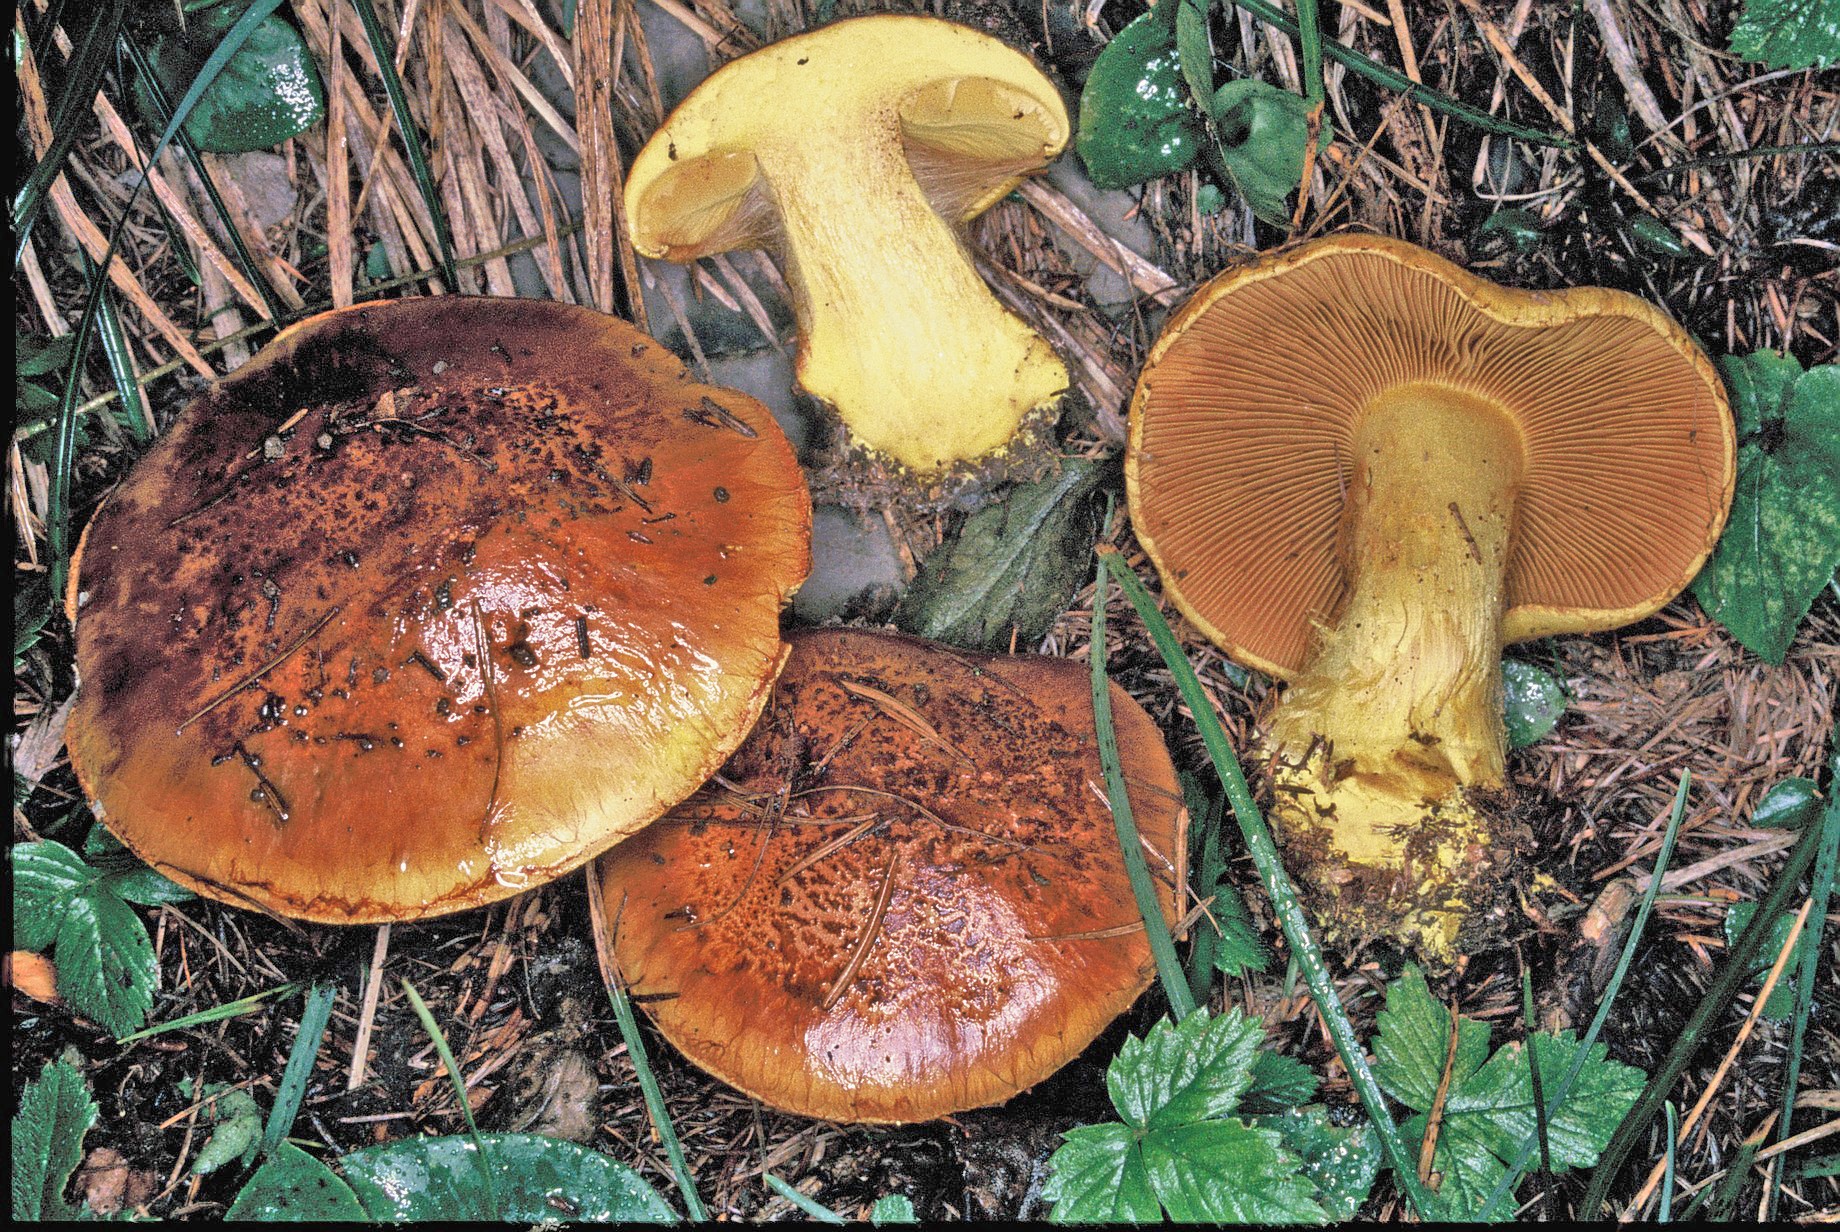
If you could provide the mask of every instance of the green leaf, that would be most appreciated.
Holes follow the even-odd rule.
[[[36,643],[55,609],[55,598],[47,572],[15,574],[15,640],[14,659],[18,659]]]
[[[98,1109],[76,1067],[64,1059],[48,1062],[37,1079],[26,1084],[18,1111],[11,1121],[12,1153],[11,1193],[13,1221],[33,1222],[74,1217],[62,1194],[81,1158],[83,1137],[98,1117]]]
[[[1210,1121],[1152,1132],[1141,1144],[1151,1186],[1171,1218],[1177,1222],[1284,1223],[1323,1223],[1324,1211],[1313,1201],[1311,1186],[1301,1177],[1299,1160],[1284,1149],[1278,1131],[1258,1128],[1236,1119]]]
[[[1240,1099],[1237,1110],[1244,1113],[1277,1113],[1292,1109],[1312,1099],[1318,1085],[1318,1077],[1303,1063],[1280,1053],[1260,1051],[1254,1063],[1249,1084]]]
[[[1735,55],[1779,69],[1826,68],[1840,60],[1840,8],[1830,0],[1745,0],[1743,13],[1731,36],[1730,49]]]
[[[913,1204],[907,1196],[900,1194],[891,1194],[878,1199],[872,1206],[869,1218],[871,1225],[878,1227],[888,1224],[918,1223]]]
[[[1203,130],[1199,117],[1188,107],[1181,88],[1180,59],[1175,47],[1173,30],[1146,13],[1126,25],[1102,50],[1089,74],[1081,94],[1075,146],[1093,182],[1101,188],[1123,188],[1189,167],[1198,155]]]
[[[1521,748],[1533,744],[1551,732],[1566,708],[1567,696],[1563,686],[1555,677],[1530,663],[1515,659],[1502,659],[1501,668],[1504,697],[1504,720],[1510,748]]]
[[[1064,1142],[1049,1159],[1050,1176],[1041,1193],[1053,1204],[1049,1221],[1059,1223],[1154,1222],[1161,1218],[1160,1204],[1150,1184],[1134,1130],[1117,1122],[1075,1128],[1063,1134]]]
[[[253,1159],[258,1146],[263,1123],[262,1111],[247,1091],[240,1088],[226,1088],[221,1084],[212,1084],[205,1093],[218,1095],[211,1107],[215,1127],[193,1165],[192,1173],[204,1176],[234,1161],[241,1160],[245,1165]]]
[[[1787,968],[1773,989],[1761,1012],[1762,1017],[1773,1022],[1786,1022],[1794,1015],[1796,984],[1794,973],[1809,937],[1806,927],[1797,942]],[[1758,974],[1752,986],[1760,988],[1765,975],[1780,954],[1794,925],[1794,915],[1784,911],[1773,921],[1771,935],[1759,952],[1758,960],[1754,965]],[[1727,911],[1723,927],[1728,946],[1734,943],[1755,916],[1757,904],[1751,901],[1733,903]]]
[[[120,1037],[142,1026],[151,1003],[157,967],[145,926],[100,873],[59,842],[43,841],[13,847],[15,941],[34,951],[54,950],[58,992],[73,1009]]]
[[[202,95],[184,123],[186,133],[200,149],[221,154],[269,149],[316,126],[325,115],[324,89],[311,56],[298,31],[282,17],[271,15],[262,21]],[[228,0],[188,14],[184,30],[156,33],[149,42],[153,67],[169,97],[181,97],[223,37],[250,6],[250,0]],[[150,117],[158,111],[137,81],[137,102]]]
[[[1755,807],[1751,820],[1752,826],[1762,828],[1800,829],[1814,821],[1821,807],[1821,800],[1814,781],[1804,777],[1792,777],[1780,781],[1772,786]]]
[[[1450,1052],[1451,1013],[1431,995],[1422,973],[1414,966],[1409,966],[1389,985],[1374,1042],[1376,1076],[1387,1093],[1418,1112],[1428,1111],[1433,1105],[1448,1060],[1451,1064],[1453,1083],[1477,1071],[1487,1056],[1490,1029],[1486,1023],[1459,1017],[1456,1053],[1453,1061]]]
[[[1769,662],[1779,664],[1816,595],[1840,567],[1840,366],[1826,365],[1804,372],[1797,360],[1763,351],[1747,356],[1728,356],[1721,362],[1731,390],[1739,439],[1736,486],[1730,519],[1713,555],[1691,587],[1706,611],[1730,629],[1740,642]]]
[[[1232,1112],[1251,1080],[1253,1063],[1264,1036],[1263,1024],[1234,1010],[1215,1018],[1200,1010],[1178,1023],[1161,1020],[1141,1040],[1129,1036],[1107,1070],[1107,1085],[1114,1105],[1126,1123],[1139,1129],[1182,1125]]]
[[[1225,881],[1220,881],[1214,889],[1214,900],[1211,911],[1220,933],[1215,943],[1214,964],[1225,976],[1232,977],[1246,971],[1261,973],[1267,969],[1271,956],[1259,935],[1238,891]]]
[[[85,840],[83,854],[86,861],[102,874],[101,885],[104,889],[130,902],[150,906],[189,901],[196,897],[192,892],[179,886],[143,863],[99,822],[92,827]]]
[[[930,555],[894,613],[893,623],[905,632],[965,648],[998,651],[1008,647],[1013,626],[1019,644],[1032,647],[1045,637],[1084,581],[1089,553],[1099,528],[1093,495],[1112,472],[1109,463],[1068,459],[1057,474],[1039,482],[1017,487],[1004,501],[974,513],[963,522],[955,539]]]
[[[226,1214],[227,1221],[300,1222],[359,1222],[368,1217],[350,1186],[328,1166],[291,1143],[283,1142],[246,1182]]]
[[[1217,170],[1231,181],[1257,217],[1276,226],[1289,222],[1288,196],[1300,185],[1308,138],[1309,103],[1304,98],[1250,78],[1228,82],[1214,93],[1211,106],[1217,139],[1208,150]],[[1324,120],[1319,137],[1319,148],[1330,140],[1331,128]]]
[[[1383,1159],[1379,1141],[1370,1123],[1364,1121],[1349,1127],[1336,1126],[1323,1105],[1313,1105],[1255,1119],[1255,1124],[1278,1131],[1284,1146],[1303,1161],[1302,1175],[1314,1189],[1314,1198],[1331,1222],[1345,1222],[1352,1219],[1369,1196]]]
[[[562,1220],[673,1223],[677,1216],[632,1168],[573,1142],[527,1134],[491,1133],[468,1135],[409,1139],[366,1149],[344,1157],[339,1165],[367,1216],[376,1221],[469,1220],[489,1219],[531,1223]],[[493,1213],[481,1169],[480,1148],[484,1147],[499,1209]]]
[[[13,916],[16,946],[39,953],[51,949],[71,900],[88,892],[99,876],[71,849],[56,841],[44,840],[14,846],[10,851],[13,876]]]
[[[1512,207],[1495,211],[1479,226],[1477,234],[1480,239],[1497,243],[1518,253],[1525,254],[1535,251],[1543,240],[1544,232],[1536,212],[1522,208]]]

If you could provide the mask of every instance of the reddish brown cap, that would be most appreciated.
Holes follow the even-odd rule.
[[[1102,789],[1087,667],[1063,659],[978,655],[896,635],[840,629],[793,633],[791,657],[759,726],[715,783],[600,862],[619,968],[668,1038],[700,1067],[772,1106],[811,1116],[859,1122],[912,1122],[1009,1099],[1070,1061],[1147,987],[1155,972]],[[1170,761],[1154,722],[1114,684],[1110,695],[1134,814],[1170,919],[1185,815]]]
[[[106,502],[86,531],[71,595],[80,685],[67,736],[74,766],[107,825],[144,860],[182,884],[226,901],[316,921],[345,923],[420,918],[500,900],[572,869],[689,795],[742,741],[783,661],[779,611],[809,569],[809,502],[792,450],[766,409],[741,395],[696,384],[675,357],[624,322],[585,309],[546,302],[447,297],[368,304],[301,322],[191,405]]]
[[[1722,383],[1692,338],[1659,309],[1629,294],[1597,288],[1538,293],[1503,289],[1411,244],[1378,236],[1342,235],[1315,241],[1228,271],[1203,287],[1166,328],[1143,371],[1132,406],[1126,476],[1134,526],[1180,609],[1233,656],[1281,677],[1295,672],[1309,647],[1313,622],[1332,618],[1342,602],[1345,572],[1338,552],[1345,494],[1354,474],[1353,432],[1365,409],[1389,391],[1420,382],[1479,395],[1517,424],[1526,456],[1508,572],[1503,641],[1616,627],[1652,613],[1693,579],[1723,527],[1734,480],[1734,436]]]

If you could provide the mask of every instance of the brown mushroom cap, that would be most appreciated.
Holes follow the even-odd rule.
[[[1315,622],[1331,618],[1343,600],[1346,567],[1338,555],[1346,489],[1354,473],[1353,432],[1365,409],[1387,392],[1420,382],[1482,396],[1517,423],[1526,460],[1508,569],[1503,641],[1616,627],[1654,612],[1694,577],[1722,529],[1734,482],[1734,438],[1723,385],[1690,335],[1655,307],[1631,295],[1595,287],[1545,293],[1503,289],[1404,241],[1348,234],[1323,239],[1224,273],[1205,286],[1167,326],[1143,371],[1132,406],[1126,473],[1134,526],[1181,611],[1234,656],[1282,678],[1299,669]]]
[[[105,823],[142,858],[183,885],[230,902],[321,922],[367,922],[433,916],[501,899],[569,871],[689,795],[742,742],[783,662],[779,610],[809,569],[809,502],[793,452],[767,410],[744,396],[694,383],[677,359],[624,322],[585,309],[546,302],[445,297],[363,305],[305,320],[193,403],[106,502],[87,529],[71,594],[80,685],[67,736],[73,764]]]
[[[861,1122],[911,1122],[1005,1100],[1046,1077],[1077,1054],[1148,986],[1155,970],[1103,796],[1087,668],[1062,659],[971,654],[896,635],[840,629],[793,633],[791,656],[758,727],[717,782],[600,862],[619,967],[667,1037],[699,1066],[770,1105],[806,1115]],[[1159,854],[1148,858],[1173,919],[1172,866],[1181,850],[1184,813],[1170,761],[1154,722],[1114,684],[1111,696],[1136,825]]]

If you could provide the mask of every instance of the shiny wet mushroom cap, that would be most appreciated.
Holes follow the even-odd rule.
[[[794,632],[790,659],[756,730],[713,784],[599,863],[619,970],[668,1038],[701,1068],[778,1109],[848,1122],[912,1122],[1005,1100],[1045,1078],[1081,1051],[1149,985],[1155,971],[1102,790],[1087,667],[1061,659],[973,654],[901,636],[840,629]],[[1154,722],[1114,684],[1112,694],[1121,758],[1148,861],[1170,920],[1185,817],[1172,767]]]
[[[106,825],[147,862],[179,883],[225,901],[319,922],[357,923],[433,916],[501,899],[573,869],[689,795],[741,743],[783,661],[779,611],[809,569],[809,499],[790,446],[766,410],[746,397],[695,383],[675,357],[624,322],[581,308],[544,302],[447,297],[362,305],[303,321],[193,403],[99,510],[86,531],[70,594],[80,685],[67,734],[73,765]]]

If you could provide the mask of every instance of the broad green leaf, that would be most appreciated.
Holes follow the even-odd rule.
[[[1754,827],[1798,829],[1812,822],[1818,813],[1822,803],[1814,781],[1804,777],[1791,777],[1778,782],[1769,789],[1753,811],[1751,822]]]
[[[1129,1036],[1107,1070],[1107,1085],[1114,1105],[1126,1123],[1139,1129],[1178,1126],[1231,1113],[1251,1080],[1252,1068],[1265,1034],[1262,1023],[1234,1010],[1215,1018],[1200,1010],[1176,1024],[1166,1019],[1155,1023],[1142,1040]]]
[[[294,26],[276,14],[264,19],[201,96],[184,124],[186,134],[202,149],[222,154],[269,149],[316,126],[326,114],[323,87],[309,50]],[[149,42],[153,67],[168,98],[180,99],[224,36],[250,6],[250,0],[227,0],[185,15],[185,29],[157,32]],[[151,117],[158,112],[137,81],[137,93],[143,112]]]
[[[1043,1189],[1043,1197],[1053,1203],[1050,1220],[1057,1223],[1155,1222],[1161,1219],[1161,1209],[1149,1181],[1135,1131],[1120,1123],[1078,1127],[1064,1134],[1064,1142],[1049,1159],[1050,1176]]]
[[[1473,1078],[1453,1092],[1445,1117],[1445,1131],[1480,1142],[1502,1160],[1510,1159],[1536,1126],[1531,1073],[1524,1044],[1517,1041],[1502,1046]],[[1605,1044],[1594,1044],[1575,1084],[1548,1123],[1548,1143],[1554,1168],[1588,1167],[1593,1164],[1646,1083],[1642,1071],[1608,1059]],[[1531,1037],[1542,1078],[1542,1090],[1550,1092],[1571,1066],[1580,1046],[1573,1032],[1537,1033]]]
[[[1280,1223],[1323,1223],[1324,1213],[1312,1198],[1312,1186],[1302,1177],[1300,1160],[1284,1149],[1278,1131],[1258,1128],[1237,1119],[1223,1119],[1152,1131],[1141,1144],[1151,1187],[1172,1220],[1179,1222]]]
[[[230,1221],[361,1222],[368,1216],[350,1187],[327,1165],[285,1140],[245,1183],[225,1216]]]
[[[1722,365],[1731,390],[1739,439],[1736,485],[1730,518],[1713,555],[1691,587],[1702,605],[1747,647],[1769,662],[1779,664],[1815,597],[1840,567],[1840,366],[1824,365],[1804,372],[1796,360],[1766,352],[1724,358]]]
[[[1566,707],[1567,699],[1563,685],[1550,674],[1532,664],[1516,659],[1504,659],[1501,664],[1504,699],[1504,720],[1510,747],[1519,748],[1533,744],[1552,731]]]
[[[1288,196],[1300,185],[1308,138],[1309,103],[1299,96],[1250,78],[1228,82],[1215,93],[1211,104],[1217,141],[1208,150],[1220,173],[1228,178],[1260,219],[1277,226],[1289,222]],[[1333,134],[1324,120],[1318,140],[1319,148],[1327,144]]]
[[[1101,188],[1123,188],[1189,167],[1198,155],[1203,130],[1199,117],[1185,102],[1173,29],[1160,24],[1147,12],[1126,25],[1102,50],[1087,78],[1080,99],[1076,147],[1092,181]]]
[[[13,901],[14,941],[18,947],[41,953],[52,948],[70,902],[87,892],[100,876],[69,848],[55,841],[44,840],[14,846],[10,852],[13,876]]]
[[[1092,545],[1099,529],[1093,496],[1112,471],[1107,463],[1068,459],[1057,474],[1036,483],[1018,486],[1004,501],[974,513],[963,522],[955,539],[930,555],[894,613],[893,622],[905,632],[966,648],[997,651],[1008,647],[1013,626],[1019,645],[1033,647],[1045,637],[1088,575]]]
[[[1478,1144],[1466,1139],[1447,1140],[1442,1130],[1434,1154],[1432,1172],[1437,1198],[1435,1217],[1445,1221],[1468,1222],[1479,1220],[1482,1205],[1507,1172],[1506,1165]],[[1428,1118],[1420,1113],[1401,1125],[1401,1133],[1408,1143],[1421,1143],[1427,1131]],[[1508,1218],[1505,1209],[1498,1219]]]
[[[1293,1058],[1274,1052],[1260,1051],[1254,1063],[1249,1084],[1242,1094],[1236,1110],[1243,1113],[1278,1113],[1304,1104],[1314,1096],[1319,1079],[1307,1066]]]
[[[1384,1157],[1376,1134],[1366,1120],[1348,1127],[1336,1126],[1323,1105],[1313,1105],[1255,1119],[1254,1124],[1278,1131],[1285,1147],[1302,1160],[1302,1175],[1314,1189],[1314,1196],[1331,1222],[1344,1222],[1353,1218],[1368,1197]]]
[[[650,1186],[626,1165],[572,1142],[526,1134],[491,1133],[479,1135],[478,1143],[469,1135],[407,1139],[366,1149],[344,1157],[339,1166],[365,1212],[376,1221],[448,1221],[490,1219],[516,1222],[573,1221],[675,1222],[676,1216]],[[480,1146],[484,1147],[499,1208],[492,1212],[481,1171]]]
[[[1785,1022],[1794,1015],[1796,992],[1795,974],[1809,935],[1805,927],[1786,968],[1765,1003],[1760,1016],[1773,1022]],[[1758,973],[1752,987],[1760,988],[1766,973],[1772,967],[1787,941],[1794,924],[1794,915],[1784,911],[1771,925],[1771,935],[1759,952],[1756,968]],[[1754,918],[1757,906],[1754,901],[1733,903],[1728,909],[1723,927],[1728,947],[1735,942]]]
[[[54,952],[58,992],[72,1008],[119,1038],[140,1028],[145,1022],[157,973],[155,956],[144,925],[124,900],[99,889],[72,899],[59,926]]]
[[[1434,1101],[1449,1060],[1454,1085],[1475,1072],[1487,1057],[1490,1029],[1486,1023],[1459,1017],[1456,1053],[1453,1062],[1450,1049],[1451,1015],[1447,1008],[1433,998],[1419,969],[1410,965],[1388,987],[1374,1043],[1376,1077],[1386,1092],[1415,1110],[1428,1112]]]
[[[1840,6],[1832,0],[1745,0],[1743,14],[1731,34],[1730,49],[1735,55],[1779,69],[1826,68],[1840,61]]]
[[[911,1199],[901,1194],[891,1194],[878,1199],[872,1206],[869,1218],[871,1225],[878,1227],[888,1224],[918,1223]]]
[[[218,1096],[210,1106],[214,1128],[193,1165],[193,1174],[206,1175],[240,1159],[245,1165],[252,1159],[258,1146],[263,1124],[262,1111],[247,1091],[240,1088],[225,1088],[220,1084],[211,1084],[216,1090],[207,1089],[207,1093]]]
[[[197,896],[147,866],[99,822],[92,827],[85,840],[83,854],[85,861],[101,874],[101,888],[130,902],[150,906],[189,901]]]
[[[12,1152],[11,1196],[13,1220],[29,1222],[73,1217],[62,1195],[81,1158],[83,1137],[96,1120],[99,1112],[79,1071],[68,1060],[60,1059],[47,1063],[36,1080],[27,1083],[21,1096],[20,1109],[11,1122]]]
[[[1512,207],[1498,210],[1490,215],[1478,228],[1478,237],[1501,245],[1523,254],[1534,252],[1543,240],[1544,232],[1537,214],[1527,209]]]
[[[1245,971],[1264,972],[1270,961],[1270,954],[1260,938],[1238,891],[1224,880],[1215,887],[1212,914],[1221,931],[1215,942],[1214,961],[1216,968],[1229,977],[1235,976]]]

